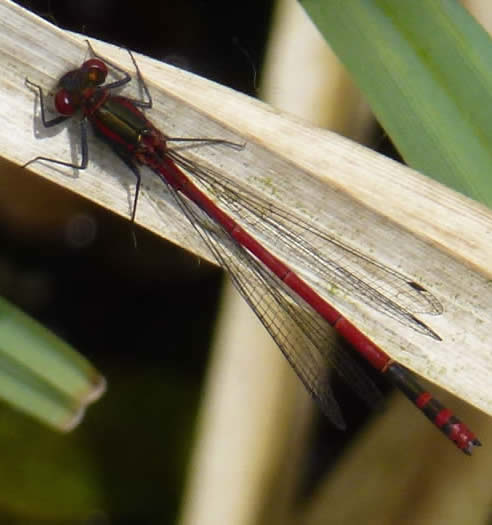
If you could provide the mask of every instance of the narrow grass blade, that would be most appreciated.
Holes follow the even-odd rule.
[[[492,47],[490,37],[462,6],[454,0],[393,1],[389,0],[357,0],[348,2],[341,0],[301,0],[303,6],[338,56],[343,61],[366,96],[375,114],[408,164],[441,182],[487,205],[492,206],[492,186],[490,182],[490,167],[492,163],[492,110],[489,103],[492,86]]]

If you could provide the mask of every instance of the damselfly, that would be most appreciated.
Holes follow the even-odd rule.
[[[131,220],[134,221],[141,184],[140,165],[147,166],[159,176],[183,213],[191,222],[220,265],[228,272],[235,286],[258,316],[302,381],[335,426],[344,429],[345,423],[329,384],[328,365],[332,365],[362,399],[373,405],[380,398],[379,392],[346,350],[338,349],[335,353],[325,337],[327,323],[376,369],[384,374],[452,441],[467,455],[481,443],[466,426],[421,386],[409,370],[393,360],[372,342],[298,274],[256,239],[267,239],[298,266],[308,268],[327,289],[335,288],[385,314],[429,338],[442,340],[432,329],[416,317],[415,313],[442,314],[440,302],[420,284],[370,258],[285,208],[261,198],[241,185],[226,179],[215,170],[198,164],[185,156],[182,149],[170,146],[175,143],[218,145],[241,149],[242,145],[220,139],[170,138],[156,128],[140,109],[152,108],[152,99],[134,57],[130,53],[144,97],[136,100],[113,94],[113,90],[131,82],[130,74],[96,54],[89,45],[93,57],[60,78],[54,100],[58,116],[47,120],[43,88],[26,79],[26,84],[39,92],[42,121],[46,128],[61,124],[76,114],[80,115],[81,145],[81,161],[79,165],[45,157],[37,157],[28,162],[45,161],[84,170],[88,164],[87,122],[91,123],[96,135],[104,140],[134,174],[137,182]],[[121,79],[105,84],[109,66],[122,75]]]

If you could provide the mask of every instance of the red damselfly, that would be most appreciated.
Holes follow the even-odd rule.
[[[289,211],[258,196],[241,185],[225,179],[214,170],[197,164],[169,145],[173,142],[201,145],[220,145],[240,149],[244,146],[220,139],[171,138],[162,133],[149,121],[141,110],[152,106],[151,96],[134,58],[130,53],[144,97],[137,100],[113,94],[113,90],[130,82],[132,76],[95,53],[89,45],[93,57],[60,78],[53,101],[59,116],[47,120],[43,89],[26,78],[26,84],[39,93],[42,122],[46,128],[62,123],[76,114],[80,114],[81,160],[80,165],[44,157],[37,157],[28,162],[45,161],[84,170],[88,163],[87,122],[91,123],[96,135],[106,142],[134,174],[137,182],[131,220],[135,219],[141,180],[139,165],[147,166],[158,175],[183,213],[191,222],[217,261],[229,274],[236,287],[267,329],[305,385],[334,425],[343,430],[345,423],[329,384],[327,365],[331,364],[364,401],[374,405],[380,397],[378,390],[345,349],[334,350],[325,338],[327,322],[376,369],[384,374],[452,441],[467,455],[481,443],[466,426],[421,386],[409,370],[393,360],[370,340],[308,284],[308,280],[292,270],[254,237],[259,233],[295,264],[316,275],[320,288],[340,290],[429,338],[442,340],[432,329],[416,317],[415,313],[441,314],[442,307],[437,299],[420,284],[373,260]],[[109,66],[123,77],[105,85]],[[325,247],[321,252],[316,244],[323,243]]]

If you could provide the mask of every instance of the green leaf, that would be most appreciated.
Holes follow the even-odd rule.
[[[492,187],[490,183],[492,160],[492,109],[489,102],[492,91],[492,41],[484,30],[459,3],[453,0],[421,0],[417,2],[410,0],[301,0],[303,6],[366,96],[376,116],[408,164],[414,168],[467,195],[488,205],[492,206]]]
[[[0,397],[16,408],[59,430],[66,431],[71,430],[80,420],[87,405],[100,397],[104,391],[105,385],[104,378],[81,356],[63,341],[2,298],[0,298]]]

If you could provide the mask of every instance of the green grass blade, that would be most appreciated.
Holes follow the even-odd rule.
[[[492,188],[490,170],[492,163],[492,110],[489,101],[492,90],[492,47],[490,37],[459,3],[453,0],[400,0],[396,2],[389,0],[301,0],[302,5],[365,94],[375,114],[408,164],[447,185],[492,207]]]
[[[0,397],[18,409],[59,430],[71,430],[80,420],[87,405],[97,399],[104,391],[104,378],[81,356],[63,341],[2,298],[0,298]]]

